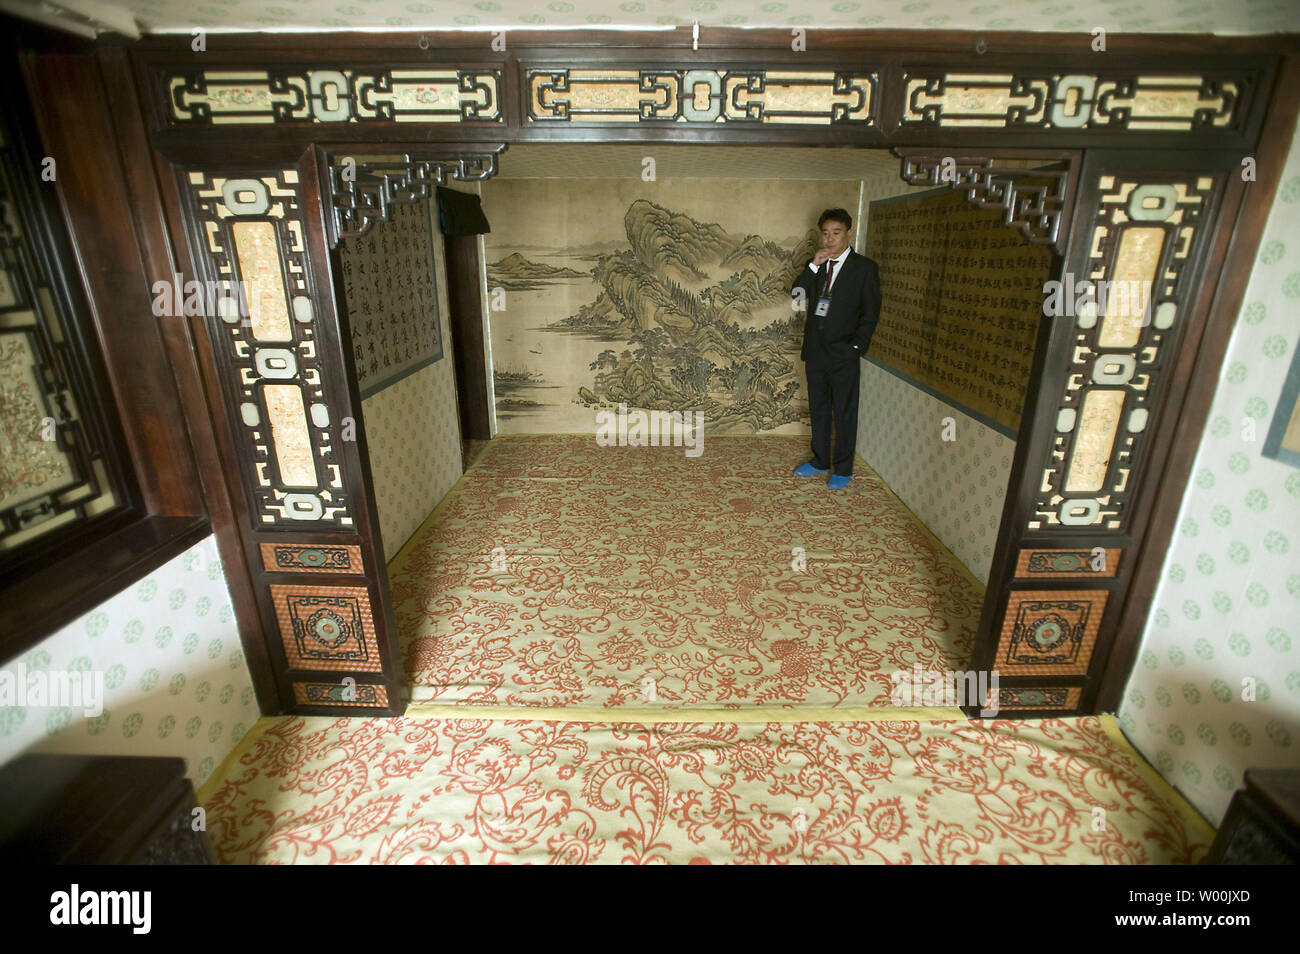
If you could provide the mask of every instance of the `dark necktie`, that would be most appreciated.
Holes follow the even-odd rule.
[[[822,291],[822,297],[824,297],[829,293],[831,285],[833,270],[835,263],[833,259],[828,259],[826,265],[826,273]]]

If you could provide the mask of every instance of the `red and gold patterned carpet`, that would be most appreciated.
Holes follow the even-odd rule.
[[[681,447],[600,447],[589,434],[497,438],[390,565],[390,580],[415,704],[427,712],[462,706],[530,706],[599,717],[607,710],[689,713],[725,719],[729,710],[796,709],[835,718],[835,711],[889,707],[890,672],[912,669],[965,670],[983,600],[983,587],[860,460],[849,488],[831,493],[822,478],[795,478],[789,472],[807,456],[807,440],[799,437],[711,438],[700,457],[689,458]]]
[[[719,438],[694,460],[677,448],[598,448],[590,436],[497,438],[394,561],[390,572],[415,700],[402,720],[281,717],[259,720],[201,792],[214,845],[226,863],[1195,863],[1206,854],[1214,832],[1125,741],[1112,717],[966,722],[958,710],[891,710],[889,672],[909,668],[966,669],[983,588],[863,464],[843,493],[788,475],[807,447],[803,438]]]
[[[201,794],[212,839],[224,863],[831,863],[1190,864],[1205,856],[1214,834],[1125,742],[1111,716],[1035,722],[901,722],[766,724],[591,724],[517,720],[279,718],[260,720]]]

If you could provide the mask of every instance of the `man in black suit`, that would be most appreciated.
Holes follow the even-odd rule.
[[[853,220],[845,209],[825,210],[818,221],[823,245],[795,282],[790,294],[807,309],[801,359],[805,362],[812,429],[812,459],[794,470],[799,477],[823,474],[834,468],[827,486],[841,490],[851,479],[855,453],[861,358],[866,354],[880,314],[881,294],[877,262],[855,252],[849,243]],[[831,457],[830,432],[833,413],[835,429],[835,447]]]

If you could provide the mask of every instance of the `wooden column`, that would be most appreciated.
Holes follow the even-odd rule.
[[[1017,447],[972,669],[999,671],[999,711],[1016,716],[1092,712],[1118,626],[1171,445],[1172,426],[1188,390],[1190,362],[1205,326],[1207,261],[1225,206],[1241,192],[1239,156],[1180,152],[1086,150],[1061,277],[1061,313],[1044,318],[1021,438]],[[1099,308],[1101,282],[1115,282]],[[1140,292],[1149,283],[1149,303]]]
[[[307,714],[401,714],[403,680],[377,518],[371,494],[358,394],[341,337],[325,232],[322,195],[314,150],[293,164],[242,166],[231,164],[176,169],[198,279],[217,292],[205,324],[211,347],[207,372],[219,380],[235,456],[224,463],[231,484],[243,491],[237,528],[253,579],[284,711]]]

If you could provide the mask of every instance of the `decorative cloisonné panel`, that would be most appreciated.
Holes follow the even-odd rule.
[[[1048,709],[1071,710],[1078,708],[1082,690],[1078,687],[1057,687],[1023,688],[998,687],[996,699],[997,710],[1041,710]]]
[[[1251,93],[1258,78],[1256,72],[1162,75],[1017,72],[972,74],[908,68],[904,75],[904,104],[902,126],[941,126],[945,128],[1064,129],[1146,132],[1157,131],[1187,132],[1202,129],[1238,129],[1244,125]]]
[[[370,601],[365,587],[322,587],[273,585],[269,588],[274,603],[287,663],[291,669],[310,670],[337,670],[363,672],[381,672],[382,666],[372,621]]]
[[[1086,675],[1097,638],[1100,622],[1109,594],[1098,590],[1062,590],[1058,591],[1011,591],[997,648],[995,667],[1003,677],[1025,675]]]
[[[243,424],[236,434],[246,453],[245,475],[254,519],[258,528],[302,530],[308,526],[352,527],[353,518],[344,482],[339,427],[331,408],[345,405],[338,395],[327,394],[325,368],[318,350],[318,328],[304,243],[297,170],[286,169],[260,176],[225,178],[197,171],[186,174],[187,196],[203,234],[195,256],[213,288],[208,322],[234,418]]]
[[[1215,177],[1194,175],[1139,181],[1108,175],[1101,177],[1085,266],[1081,274],[1066,273],[1058,291],[1050,294],[1045,308],[1074,327],[1064,393],[1058,404],[1049,451],[1026,530],[1073,528],[1121,530],[1129,526],[1129,503],[1136,490],[1133,474],[1149,435],[1148,427],[1164,374],[1177,357],[1172,346],[1198,283],[1189,265],[1208,236],[1202,222],[1219,184]]]
[[[387,708],[389,704],[387,688],[383,685],[340,681],[335,683],[311,682],[296,682],[292,683],[295,702],[302,706],[345,706],[363,708]]]
[[[1016,577],[1051,578],[1090,577],[1113,578],[1117,575],[1122,548],[1096,548],[1097,552],[1092,548],[1058,549],[1024,549],[1020,551],[1016,569]]]
[[[267,572],[284,573],[297,573],[302,572],[360,574],[365,572],[361,548],[355,545],[307,544],[282,544],[260,543],[260,549],[264,568]]]
[[[284,122],[351,123],[379,122],[450,123],[473,121],[503,122],[500,105],[501,71],[492,69],[344,69],[256,70],[209,70],[169,72],[164,79],[170,122],[177,124],[268,124]]]
[[[533,68],[526,71],[527,121],[550,122],[728,124],[733,123],[819,125],[847,123],[863,126],[875,125],[879,74],[824,70],[765,69],[741,70],[694,68],[676,70],[628,69]]]

